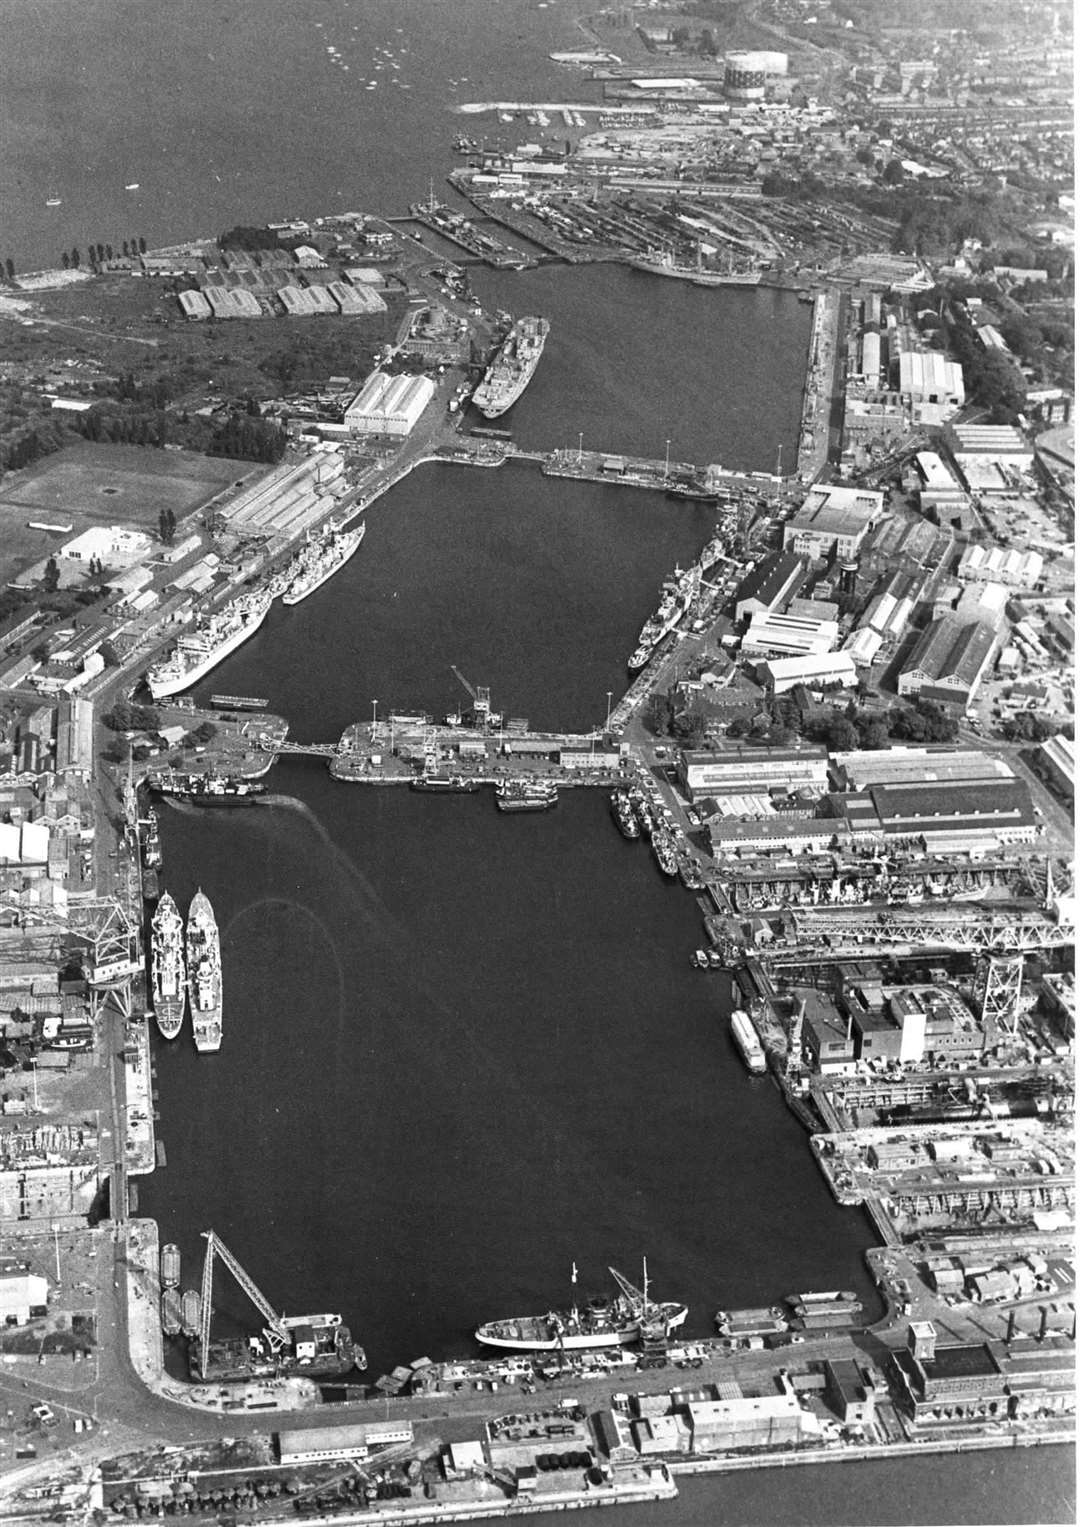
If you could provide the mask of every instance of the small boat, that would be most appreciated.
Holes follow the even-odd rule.
[[[61,197],[54,196],[47,199],[45,205],[50,208],[59,207],[62,203]]]
[[[498,810],[506,812],[535,811],[546,810],[558,804],[558,790],[554,781],[539,779],[513,779],[501,781],[496,788],[496,803]]]
[[[140,187],[140,183],[136,182],[132,183],[125,184],[125,190],[130,191],[137,191]]]

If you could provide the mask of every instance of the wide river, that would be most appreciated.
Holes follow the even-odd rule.
[[[727,1038],[728,978],[689,969],[701,925],[693,896],[660,880],[645,849],[618,837],[601,793],[571,792],[551,815],[500,818],[487,795],[450,800],[331,783],[320,764],[295,761],[268,776],[278,804],[236,814],[163,811],[167,885],[182,903],[202,884],[222,923],[227,1012],[222,1053],[199,1059],[187,1043],[157,1046],[161,1124],[170,1164],[142,1185],[142,1205],[184,1249],[186,1286],[196,1282],[200,1230],[215,1228],[273,1300],[291,1311],[339,1308],[369,1351],[373,1376],[397,1362],[464,1351],[477,1321],[561,1302],[575,1260],[585,1289],[605,1289],[609,1263],[633,1277],[646,1253],[656,1294],[690,1303],[689,1330],[706,1333],[717,1305],[768,1301],[801,1287],[853,1286],[871,1296],[861,1257],[873,1234],[863,1215],[835,1207],[772,1083],[748,1079]],[[454,116],[453,105],[473,99],[585,99],[590,87],[548,62],[548,51],[580,42],[567,0],[51,0],[0,0],[1,250],[22,268],[55,262],[61,248],[144,235],[152,245],[280,216],[351,209],[400,214],[451,166],[453,134],[519,132]],[[276,607],[263,631],[199,689],[265,694],[301,739],[329,740],[377,706],[443,712],[466,699],[449,665],[538,726],[591,726],[625,684],[625,658],[665,571],[694,554],[712,529],[707,511],[639,492],[545,480],[531,469],[422,469],[372,510],[366,542],[348,569],[293,612]],[[764,471],[793,460],[809,309],[775,293],[706,292],[609,268],[474,275],[483,302],[552,318],[552,337],[535,381],[509,420],[521,444],[641,453]],[[1072,1520],[1072,1461],[1065,1449],[692,1479],[661,1519],[678,1527],[712,1524],[1044,1522]],[[652,1507],[624,1512],[627,1523],[660,1523]],[[223,1287],[224,1318],[249,1314]]]

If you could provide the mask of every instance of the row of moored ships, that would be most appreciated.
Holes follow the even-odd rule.
[[[472,403],[487,419],[497,418],[507,411],[523,393],[536,370],[550,331],[549,321],[536,315],[520,318],[513,326],[472,397]]]
[[[661,591],[661,601],[657,609],[645,622],[639,634],[638,645],[628,660],[628,668],[634,672],[644,667],[654,649],[680,622],[689,610],[700,589],[702,576],[721,559],[725,544],[718,533],[710,540],[693,566],[685,571],[677,567],[671,577],[664,582]]]
[[[367,522],[345,532],[333,521],[308,539],[283,573],[267,586],[243,594],[201,620],[193,630],[180,637],[170,652],[148,669],[147,682],[154,700],[161,700],[193,686],[261,628],[275,597],[280,596],[285,604],[294,605],[316,591],[356,553],[364,537]]]
[[[159,1030],[166,1039],[176,1038],[182,1027],[185,1009],[189,1001],[195,1045],[200,1052],[214,1052],[220,1049],[222,1034],[222,983],[219,933],[211,903],[200,889],[192,900],[185,928],[174,900],[168,892],[163,893],[152,918],[150,969],[152,1000]]]

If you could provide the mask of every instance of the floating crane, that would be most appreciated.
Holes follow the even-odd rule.
[[[289,1342],[289,1332],[284,1323],[284,1317],[277,1314],[265,1296],[218,1236],[212,1230],[202,1233],[207,1243],[202,1278],[199,1336],[199,1369],[205,1375],[208,1371],[214,1266],[215,1254],[220,1257],[239,1285],[267,1322],[263,1333],[272,1351],[276,1354]]]
[[[489,725],[497,726],[501,720],[499,713],[492,712],[490,702],[490,687],[474,687],[455,664],[451,664],[451,670],[473,700],[475,725],[479,728]]]

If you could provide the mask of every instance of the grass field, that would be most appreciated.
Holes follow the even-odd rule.
[[[156,533],[160,510],[170,506],[179,522],[229,484],[266,470],[258,466],[195,454],[128,446],[78,444],[10,477],[0,493],[0,580],[7,581],[24,568],[54,552],[58,546],[92,526],[109,524]],[[41,519],[73,526],[68,533],[32,530],[27,521]]]

